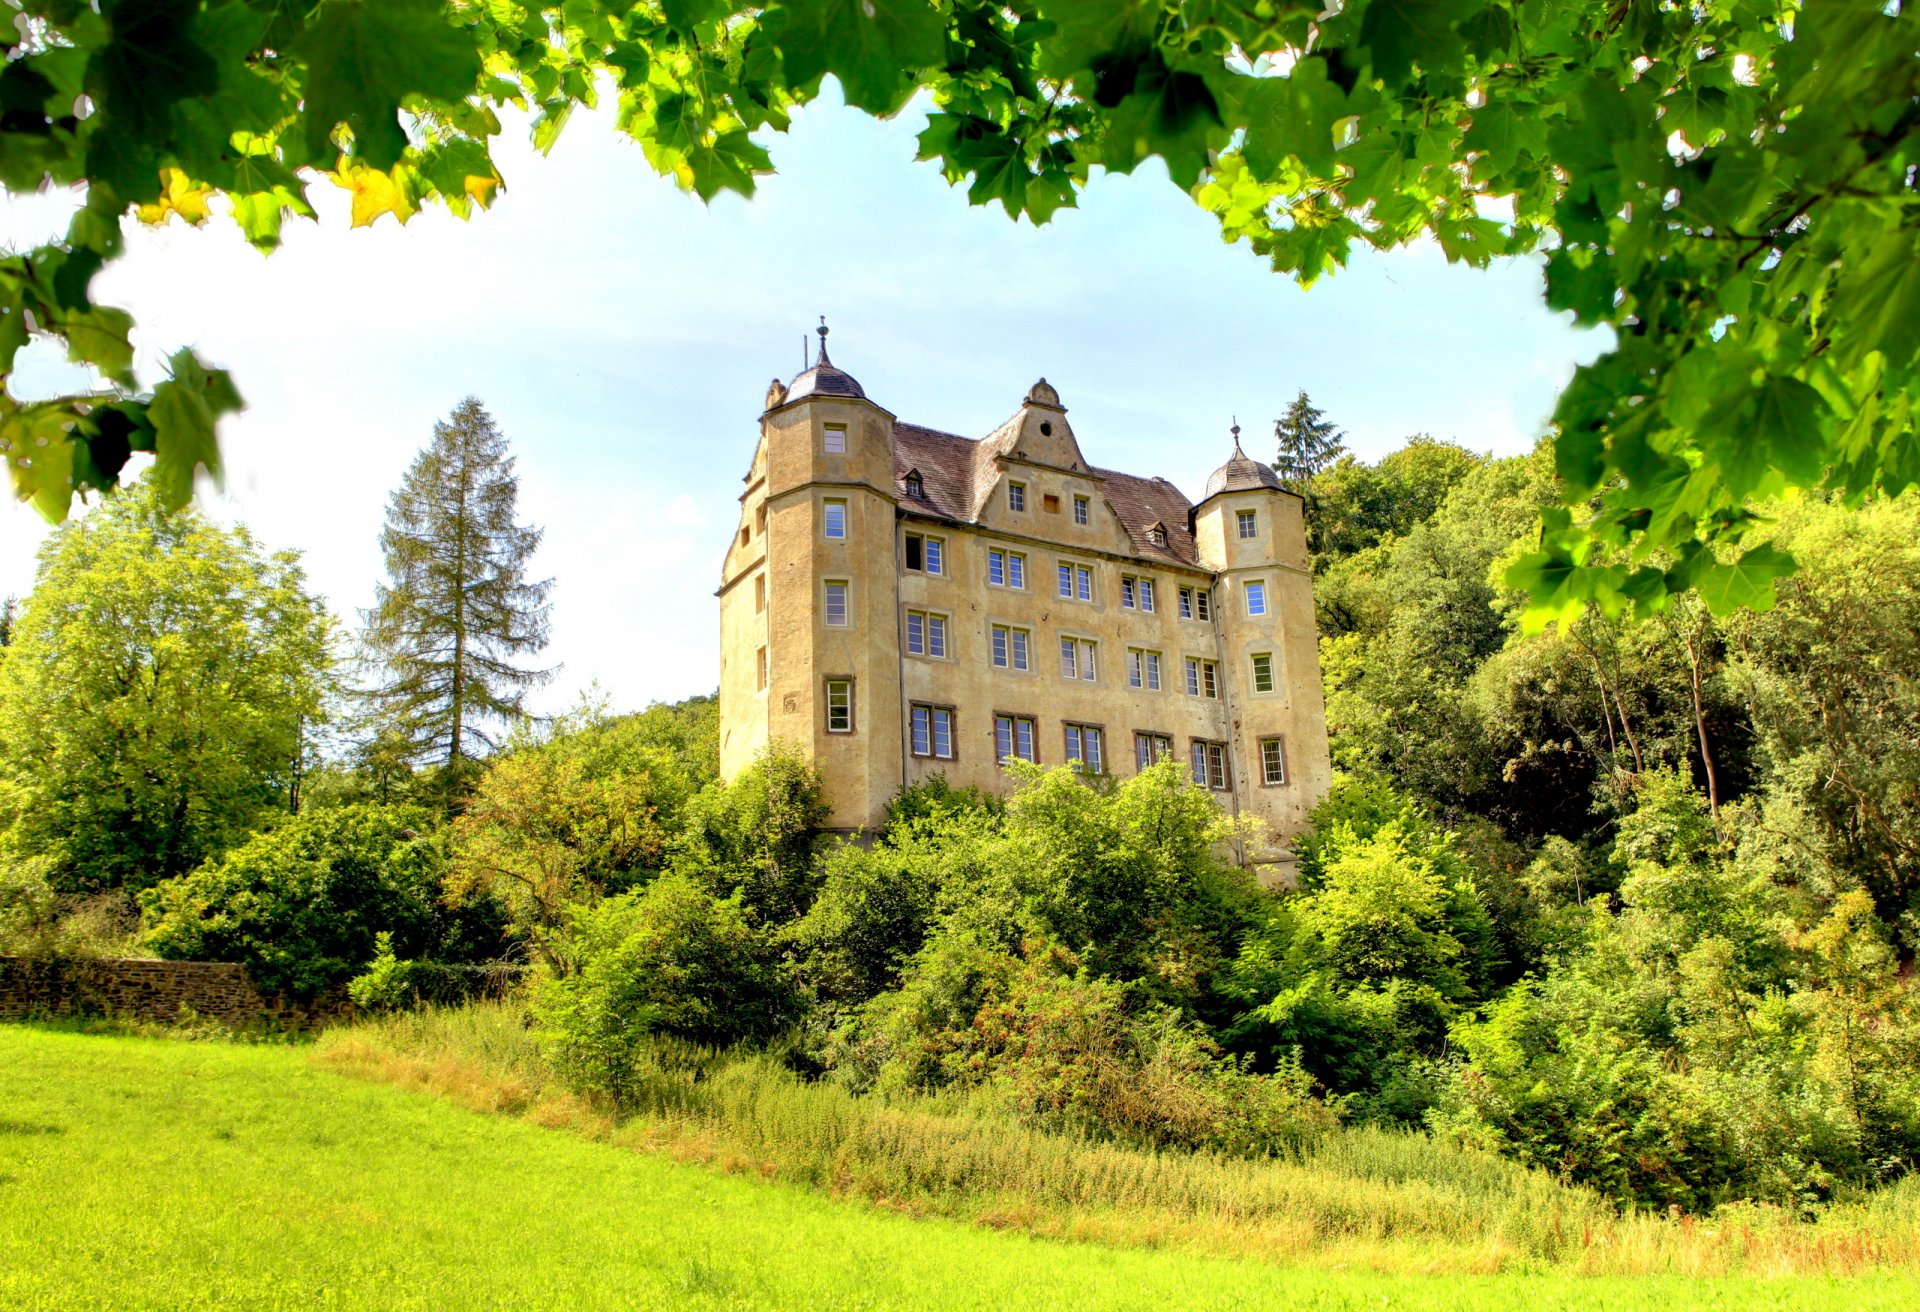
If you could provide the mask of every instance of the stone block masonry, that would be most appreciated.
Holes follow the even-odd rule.
[[[263,996],[239,964],[135,959],[39,958],[0,956],[0,1021],[32,1017],[101,1015],[164,1023],[180,1020],[184,1012],[237,1027],[267,1022],[300,1028],[343,1017],[353,1010],[342,989],[327,992],[307,1004]]]

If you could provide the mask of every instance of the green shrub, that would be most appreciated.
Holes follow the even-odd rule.
[[[532,1008],[552,1062],[570,1086],[625,1102],[641,1057],[656,1034],[718,1047],[771,1036],[794,1019],[794,996],[770,948],[744,910],[738,896],[719,900],[682,875],[668,874],[641,891],[574,908],[559,952],[562,971],[547,972],[535,985]]]
[[[406,957],[434,957],[449,943],[464,951],[499,952],[499,943],[485,944],[485,907],[452,913],[438,903],[445,864],[441,841],[427,812],[412,808],[356,805],[308,812],[271,831],[256,835],[220,859],[142,893],[148,944],[166,959],[239,961],[263,990],[307,998],[354,977],[374,959],[379,934],[389,933],[394,951]]]

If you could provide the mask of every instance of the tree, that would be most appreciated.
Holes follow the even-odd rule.
[[[514,658],[536,653],[546,646],[549,581],[529,582],[526,569],[542,530],[516,523],[517,478],[507,442],[478,400],[468,397],[441,423],[393,495],[381,541],[389,576],[366,619],[366,644],[385,677],[374,697],[386,727],[401,737],[413,761],[443,764],[454,777],[475,757],[474,744],[491,749],[496,743],[479,725],[488,721],[514,722],[524,715],[523,694],[551,678],[551,672],[515,666]]]
[[[221,528],[192,511],[169,512],[165,492],[149,479],[52,535],[41,550],[38,576],[0,668],[0,777],[4,782],[7,842],[20,853],[52,858],[56,884],[68,891],[151,884],[190,870],[290,803],[306,726],[320,718],[329,663],[330,622],[321,603],[308,593],[296,553],[265,553],[244,528]]]
[[[1306,392],[1302,389],[1281,418],[1275,420],[1275,437],[1278,449],[1275,470],[1287,485],[1297,491],[1305,491],[1312,479],[1333,464],[1345,450],[1344,436],[1332,421],[1325,419],[1323,412],[1312,405]]]
[[[1095,168],[1126,173],[1153,156],[1237,240],[1307,283],[1344,265],[1355,242],[1382,249],[1430,236],[1450,260],[1472,265],[1545,248],[1547,305],[1614,330],[1614,346],[1577,372],[1556,410],[1562,500],[1511,580],[1534,594],[1537,622],[1583,604],[1654,609],[1669,592],[1695,587],[1715,609],[1766,604],[1790,557],[1751,536],[1765,528],[1749,503],[1813,485],[1854,496],[1920,481],[1920,447],[1911,418],[1920,380],[1920,226],[1913,222],[1920,107],[1915,8],[1835,0],[1635,1],[1599,11],[1576,0],[1355,0],[1343,5],[1189,5],[1180,0],[903,0],[899,3],[578,0],[564,6],[429,0],[98,0],[24,0],[9,46],[0,182],[15,192],[84,182],[87,203],[63,239],[0,260],[0,374],[32,333],[54,337],[119,388],[131,387],[130,316],[90,299],[91,276],[122,250],[118,219],[206,221],[219,195],[252,243],[272,250],[286,214],[312,216],[305,189],[322,175],[353,192],[356,225],[438,202],[465,216],[502,185],[489,151],[504,103],[533,107],[535,145],[549,148],[575,108],[611,91],[650,164],[700,196],[751,191],[773,162],[754,132],[781,129],[833,74],[850,106],[885,117],[920,92],[935,106],[918,146],[972,200],[1041,222],[1084,190]],[[168,497],[184,502],[197,466],[218,472],[215,419],[240,403],[232,384],[183,350],[151,397],[75,395],[0,406],[17,491],[58,520],[76,489],[111,487],[132,450],[154,451]],[[1594,541],[1670,552],[1596,564]]]

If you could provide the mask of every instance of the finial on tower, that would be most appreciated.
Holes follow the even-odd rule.
[[[831,364],[828,354],[827,341],[829,330],[824,315],[820,315],[820,326],[816,330],[820,339],[820,344],[817,364],[824,365]]]
[[[1230,430],[1235,448],[1237,454],[1245,455],[1241,449],[1240,437],[1241,429],[1237,421],[1237,416],[1234,416]]]

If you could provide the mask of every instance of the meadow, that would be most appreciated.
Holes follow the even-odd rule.
[[[1906,1308],[1920,1295],[1920,1282],[1890,1271],[1844,1278],[1597,1278],[1554,1271],[1445,1277],[1206,1255],[1185,1248],[1079,1243],[840,1200],[748,1169],[728,1173],[537,1124],[543,1102],[503,1116],[338,1072],[353,1030],[320,1049],[100,1035],[0,1026],[0,1305],[9,1308],[843,1307],[850,1308],[1153,1307],[1482,1309],[1487,1308]]]

